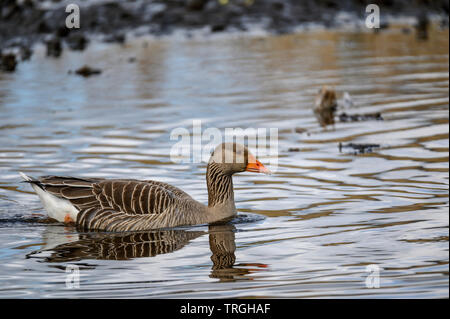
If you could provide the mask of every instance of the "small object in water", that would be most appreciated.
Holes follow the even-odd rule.
[[[354,154],[361,154],[374,152],[373,151],[374,148],[378,148],[381,146],[378,144],[360,144],[354,143],[342,144],[341,141],[338,145],[339,150],[342,154],[342,150],[345,148],[349,148],[352,149]]]
[[[16,68],[17,64],[17,62],[15,54],[11,53],[5,53],[5,54],[0,52],[0,70],[2,70],[6,72],[14,72]]]
[[[132,63],[136,62],[136,58],[134,57],[130,57],[129,59],[128,57],[128,62],[131,63]]]
[[[82,76],[87,77],[91,76],[92,75],[97,75],[101,73],[102,71],[99,69],[92,68],[86,65],[76,70],[75,73]]]
[[[339,120],[342,122],[353,122],[364,121],[375,120],[379,121],[384,120],[380,112],[371,113],[359,114],[348,114],[344,112],[344,113],[339,114]]]
[[[344,92],[342,100],[342,106],[344,109],[348,108],[352,108],[354,105],[353,99],[352,98],[348,92]]]
[[[427,40],[428,38],[428,30],[430,22],[426,12],[421,12],[417,17],[417,23],[415,24],[416,34],[416,38],[420,40]]]
[[[89,41],[83,34],[77,33],[75,34],[71,34],[67,37],[66,42],[70,49],[72,50],[76,50],[83,51],[86,47],[89,42]]]
[[[295,129],[296,134],[297,133],[301,133],[299,134],[307,132],[307,130],[303,128],[297,127]]]
[[[335,122],[334,116],[337,108],[337,104],[336,93],[334,89],[326,86],[323,86],[319,91],[317,95],[315,100],[314,113],[320,125],[323,127],[334,124]]]
[[[288,151],[291,152],[300,152],[300,148],[289,148]]]
[[[58,57],[61,55],[62,51],[62,46],[60,38],[55,36],[51,36],[47,38],[46,37],[45,42],[47,50],[46,52],[47,56],[54,57]]]

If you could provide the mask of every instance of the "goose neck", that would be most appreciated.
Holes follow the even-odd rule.
[[[213,162],[208,164],[207,173],[206,175],[208,192],[208,208],[221,207],[229,207],[234,208],[234,195],[233,188],[232,175],[223,172],[222,167],[218,164]]]

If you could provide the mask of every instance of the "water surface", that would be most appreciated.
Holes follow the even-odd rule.
[[[176,37],[130,41],[126,46],[93,44],[83,53],[65,51],[60,59],[46,58],[42,48],[38,48],[31,61],[20,64],[16,73],[0,75],[0,297],[187,297],[212,298],[241,297],[339,297],[448,298],[449,225],[448,202],[449,32],[434,27],[427,41],[418,41],[412,33],[404,33],[399,29],[377,34],[318,30],[294,35],[222,36],[189,39]],[[201,119],[204,127],[279,128],[278,170],[271,176],[243,173],[234,178],[236,203],[240,216],[228,225],[200,226],[132,234],[83,233],[59,224],[38,222],[44,212],[41,204],[28,185],[19,182],[18,170],[36,176],[49,174],[161,180],[178,186],[202,202],[207,202],[204,164],[172,163],[169,153],[175,141],[169,139],[171,130],[178,127],[192,128],[192,119]],[[322,85],[333,85],[339,93],[348,91],[356,104],[348,113],[381,112],[384,120],[336,124],[334,128],[321,129],[311,110],[315,94]],[[339,142],[380,144],[371,152],[362,155],[338,149]],[[80,289],[66,288],[66,269],[71,264],[80,268]],[[366,287],[367,265],[379,266],[381,287],[370,289]],[[85,78],[67,73],[87,63],[104,71],[101,75]]]

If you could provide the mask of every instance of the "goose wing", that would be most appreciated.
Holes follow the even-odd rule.
[[[189,195],[176,187],[162,182],[153,181],[125,180],[120,179],[114,180],[107,180],[99,178],[86,179],[70,177],[46,176],[29,182],[34,183],[51,194],[67,200],[78,209],[77,224],[83,228],[94,229],[117,230],[113,225],[126,224],[137,224],[146,216],[148,221],[149,214],[157,216],[168,212],[175,212],[178,200],[192,199]]]

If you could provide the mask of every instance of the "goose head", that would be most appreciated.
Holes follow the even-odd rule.
[[[209,164],[214,164],[225,175],[233,175],[233,174],[246,171],[259,173],[270,174],[270,170],[265,167],[244,145],[237,143],[222,143],[216,147],[211,156]]]

